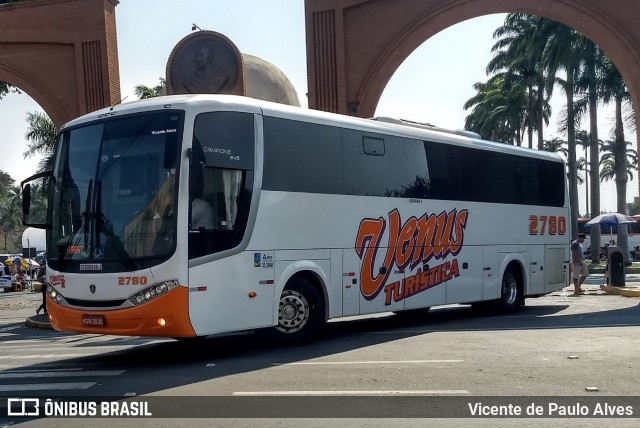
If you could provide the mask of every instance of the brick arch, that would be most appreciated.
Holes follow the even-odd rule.
[[[9,82],[28,94],[41,106],[58,127],[75,117],[118,102],[120,97],[115,17],[115,10],[118,0],[28,0],[18,3],[0,4],[0,80]]]
[[[30,96],[34,101],[38,103],[58,127],[68,120],[70,116],[68,111],[44,85],[47,82],[41,82],[27,73],[13,68],[13,67],[0,63],[0,80],[9,82],[18,87],[23,92]]]

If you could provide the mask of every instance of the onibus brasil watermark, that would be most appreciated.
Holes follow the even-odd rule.
[[[93,416],[108,417],[149,417],[153,416],[149,409],[149,403],[145,401],[88,401],[84,400],[72,401],[56,401],[51,399],[29,398],[7,398],[7,416],[22,417],[39,417],[44,416],[53,417],[57,416],[64,417],[89,417]]]

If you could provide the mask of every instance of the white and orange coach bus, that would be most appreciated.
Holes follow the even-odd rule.
[[[189,337],[262,328],[285,340],[301,340],[318,331],[327,320],[348,316],[423,309],[443,304],[493,302],[495,308],[507,312],[521,307],[525,298],[546,294],[565,286],[570,236],[565,164],[557,155],[484,141],[458,133],[321,112],[234,96],[192,95],[161,97],[128,103],[90,113],[65,125],[60,132],[53,169],[23,181],[25,224],[47,228],[48,313],[55,330],[126,335]],[[31,181],[38,179],[49,183],[47,218],[38,223],[30,219]]]

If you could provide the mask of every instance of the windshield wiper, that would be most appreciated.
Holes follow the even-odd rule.
[[[68,251],[74,240],[81,231],[84,236],[84,245],[83,249],[87,249],[89,243],[88,238],[88,232],[90,227],[91,207],[91,200],[93,188],[93,181],[90,179],[87,190],[87,197],[86,197],[84,210],[81,214],[79,224],[77,228],[75,228],[77,222],[72,221],[70,226],[72,229],[67,240],[63,237],[57,242],[58,252],[58,261],[63,262]],[[60,242],[65,242],[62,251],[60,248]]]
[[[81,220],[83,220],[84,238],[84,248],[89,250],[89,253],[91,253],[91,248],[87,246],[89,245],[88,238],[88,233],[91,229],[90,228],[91,224],[90,223],[91,202],[91,198],[93,190],[93,180],[89,180],[87,195],[85,205],[85,209],[81,215]]]

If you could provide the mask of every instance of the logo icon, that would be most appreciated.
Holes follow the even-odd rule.
[[[361,221],[355,244],[355,252],[362,261],[360,273],[360,290],[363,297],[369,301],[374,300],[381,292],[385,292],[385,305],[391,305],[391,298],[396,302],[443,283],[452,278],[460,276],[457,259],[445,261],[446,257],[459,255],[464,243],[464,235],[469,214],[468,210],[453,209],[449,212],[443,211],[439,214],[426,213],[419,218],[411,217],[402,222],[398,208],[388,212],[388,218],[366,218]],[[400,271],[412,270],[421,265],[425,266],[431,259],[443,261],[442,263],[429,269],[418,269],[416,274],[391,284],[387,284],[394,266]],[[378,251],[386,247],[386,253],[383,257]],[[381,241],[386,233],[388,241],[386,245]]]
[[[39,416],[39,398],[7,398],[7,416]]]
[[[95,294],[96,290],[96,286],[93,284],[92,283],[89,287],[90,290],[92,294]]]

